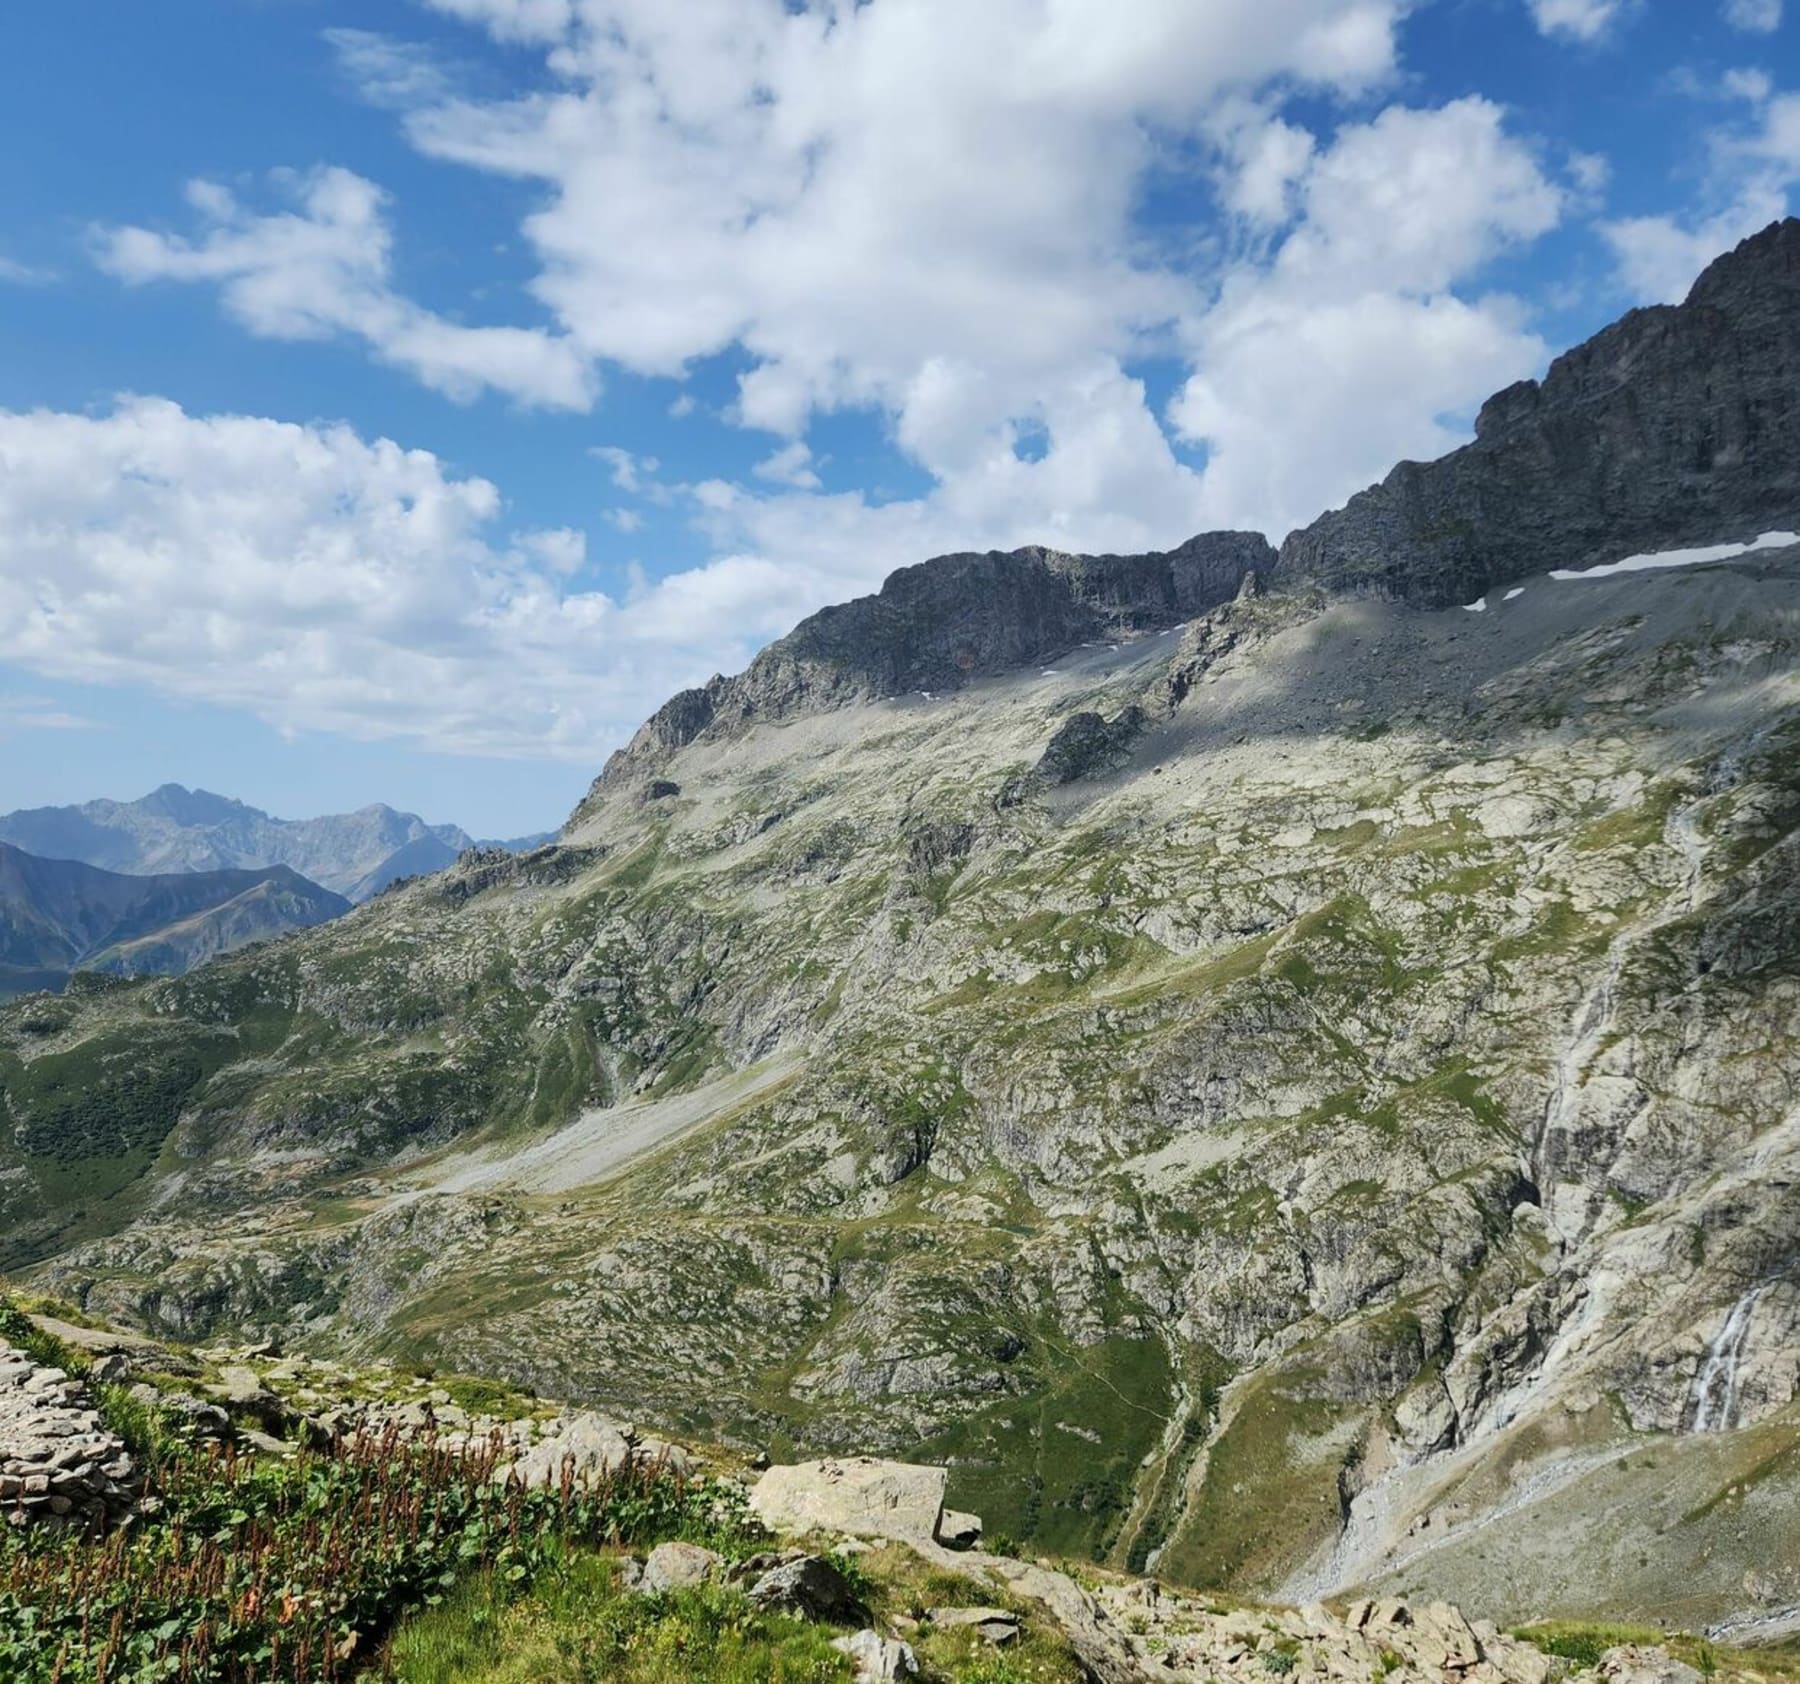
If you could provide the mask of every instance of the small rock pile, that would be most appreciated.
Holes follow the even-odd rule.
[[[1554,1664],[1541,1650],[1502,1633],[1487,1621],[1468,1621],[1457,1608],[1441,1602],[1415,1607],[1396,1600],[1354,1602],[1341,1619],[1320,1606],[1212,1611],[1205,1603],[1171,1594],[1152,1581],[1103,1588],[1097,1601],[1128,1634],[1127,1644],[1149,1677],[1219,1681],[1289,1679],[1291,1684],[1391,1684],[1547,1684]]]
[[[51,1525],[100,1530],[129,1516],[140,1489],[140,1477],[121,1440],[105,1429],[81,1386],[59,1368],[41,1366],[11,1345],[0,1340],[0,1511],[10,1526]]]

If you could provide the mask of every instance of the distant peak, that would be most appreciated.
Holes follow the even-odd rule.
[[[1791,216],[1774,222],[1712,261],[1696,280],[1686,300],[1690,304],[1719,304],[1747,287],[1763,288],[1774,284],[1800,288],[1800,218]]]
[[[181,825],[208,825],[245,817],[267,817],[259,811],[231,798],[201,789],[191,790],[180,784],[171,782],[160,786],[134,805],[144,810],[162,815]]]

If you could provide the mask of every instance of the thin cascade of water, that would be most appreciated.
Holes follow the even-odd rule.
[[[1612,1032],[1618,991],[1626,963],[1634,950],[1665,927],[1691,914],[1703,899],[1707,845],[1698,817],[1706,794],[1672,809],[1665,824],[1664,840],[1685,862],[1682,900],[1644,922],[1625,926],[1609,942],[1599,979],[1580,1002],[1557,1062],[1531,1153],[1531,1168],[1555,1223],[1554,1167],[1561,1141],[1579,1122],[1586,1083]]]
[[[1757,1304],[1769,1288],[1766,1281],[1744,1293],[1732,1307],[1721,1330],[1709,1346],[1690,1395],[1691,1431],[1698,1433],[1727,1430],[1737,1413],[1740,1372]]]

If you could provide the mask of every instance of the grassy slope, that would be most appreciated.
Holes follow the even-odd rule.
[[[1516,710],[1320,736],[1330,776],[1269,775],[1270,742],[1228,778],[1218,744],[1064,808],[994,814],[998,767],[1037,742],[1064,700],[997,711],[993,744],[896,714],[894,739],[799,745],[773,767],[704,761],[671,816],[611,811],[590,856],[548,886],[460,875],[401,891],[328,931],[215,965],[183,982],[92,994],[47,1032],[25,1027],[39,1002],[0,1017],[0,1085],[15,1128],[0,1160],[34,1177],[1,1217],[49,1194],[67,1225],[26,1233],[32,1256],[121,1226],[168,1173],[225,1159],[216,1210],[316,1188],[313,1226],[265,1243],[306,1253],[287,1275],[249,1281],[222,1268],[191,1295],[221,1325],[362,1299],[391,1348],[535,1374],[708,1430],[715,1424],[789,1445],[927,1441],[959,1457],[954,1494],[1000,1529],[1101,1556],[1118,1547],[1131,1481],[1175,1410],[1167,1330],[1240,1276],[1265,1321],[1240,1329],[1227,1370],[1322,1312],[1279,1269],[1293,1255],[1375,1254],[1400,1277],[1470,1274],[1482,1259],[1431,1250],[1440,1227],[1500,1247],[1508,1165],[1540,1107],[1547,1013],[1513,998],[1574,998],[1617,921],[1656,904],[1675,868],[1659,844],[1674,793],[1692,782],[1648,737],[1590,751],[1590,736],[1641,729],[1625,709],[1572,736],[1543,673]],[[792,1091],[684,1141],[611,1192],[491,1200],[463,1231],[383,1213],[371,1170],[472,1139],[519,1140],[622,1093],[679,1089],[774,1037],[811,1055]],[[1183,1574],[1253,1584],[1329,1520],[1345,1425],[1365,1420],[1368,1400],[1290,1399],[1273,1379],[1210,1451],[1208,1492],[1185,1518],[1160,1505]],[[202,1067],[173,1116],[135,1080],[129,1152],[55,1157],[57,1073],[130,1067],[149,1032]],[[1456,777],[1473,762],[1542,799],[1567,850],[1531,863],[1539,837],[1490,836],[1474,815],[1488,786]],[[944,1392],[870,1401],[834,1381],[893,1347],[944,1366]],[[1226,1128],[1237,1136],[1221,1158],[1159,1179],[1130,1166]],[[945,862],[914,844],[929,828],[979,828],[977,854]],[[1206,1077],[1226,1088],[1217,1116],[1179,1111]],[[1664,697],[1655,670],[1631,691],[1633,710]],[[1214,1347],[1184,1336],[1176,1363],[1214,1360]],[[1579,692],[1603,662],[1589,650],[1566,688]],[[1240,1526],[1238,1484],[1255,1493],[1256,1528]],[[1023,1338],[1023,1355],[993,1355],[1000,1334]],[[264,1184],[259,1151],[284,1153]],[[112,1277],[136,1290],[134,1257]]]

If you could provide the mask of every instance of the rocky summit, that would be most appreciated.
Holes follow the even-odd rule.
[[[1154,1572],[1174,1601],[1139,1607],[1141,1654],[1176,1655],[1170,1674],[1536,1678],[1499,1628],[1530,1617],[1598,1615],[1770,1638],[1800,1623],[1800,391],[1800,223],[1784,222],[1717,262],[1679,308],[1636,313],[1487,407],[1473,445],[1392,477],[1281,546],[1222,533],[1152,557],[949,556],[897,574],[877,596],[814,616],[736,676],[675,698],[607,767],[555,843],[519,855],[479,850],[332,923],[165,980],[99,986],[0,1013],[0,1263],[102,1317],[185,1338],[272,1337],[315,1354],[442,1363],[791,1466],[883,1454],[948,1470],[943,1502],[1029,1552]],[[1348,1607],[1229,1630],[1204,1616],[1204,1591]]]

